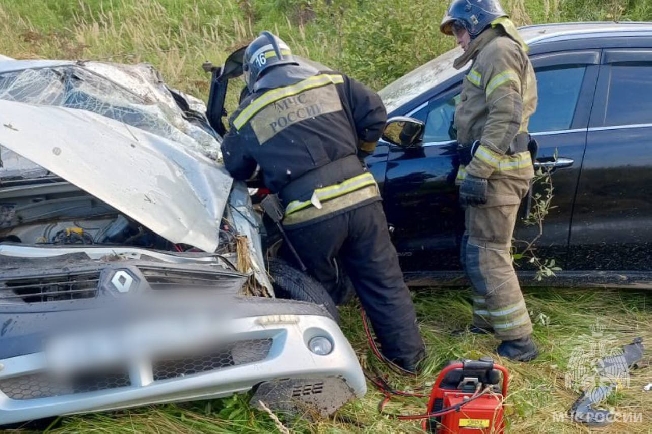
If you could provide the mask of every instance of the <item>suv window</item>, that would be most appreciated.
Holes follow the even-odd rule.
[[[610,75],[605,126],[631,125],[652,123],[652,101],[649,97],[652,93],[652,65],[624,65],[620,66],[612,66]]]
[[[438,142],[454,140],[456,136],[451,132],[453,124],[457,96],[444,100],[440,100],[430,106],[425,128],[424,137],[424,142]]]
[[[537,132],[556,131],[570,129],[577,104],[586,68],[585,66],[572,66],[561,68],[548,68],[536,70],[538,101],[536,110],[529,122],[529,131],[533,133]]]
[[[579,97],[586,68],[585,66],[571,66],[562,68],[543,68],[536,71],[537,80],[538,102],[537,108],[529,123],[529,132],[535,132],[556,131],[570,129]],[[431,100],[429,104],[411,115],[413,117],[425,122],[424,143],[449,141],[455,138],[449,129],[454,118],[455,104],[458,99],[459,93],[454,96],[450,94]]]
[[[424,140],[425,143],[450,141],[455,139],[455,135],[452,131],[452,126],[455,110],[455,105],[459,96],[459,90],[454,90],[434,99],[429,102],[427,106],[414,113],[411,117],[421,120],[425,123]]]

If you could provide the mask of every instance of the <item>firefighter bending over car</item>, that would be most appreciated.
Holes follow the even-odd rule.
[[[511,241],[520,203],[527,194],[534,174],[533,159],[536,152],[536,144],[528,135],[528,122],[536,107],[537,99],[536,78],[527,54],[527,47],[497,0],[454,0],[439,27],[444,34],[455,36],[465,53],[455,60],[454,67],[460,69],[471,61],[471,67],[464,81],[462,92],[455,111],[455,117],[460,165],[457,178],[460,183],[460,202],[466,209],[466,229],[462,243],[462,262],[474,288],[473,321],[470,331],[477,333],[493,333],[502,341],[497,350],[498,354],[513,360],[530,361],[538,355],[537,349],[531,338],[532,326],[510,255]]]
[[[230,120],[230,130],[221,145],[225,166],[236,180],[250,179],[258,164],[266,187],[279,196],[285,209],[283,226],[291,242],[310,272],[333,296],[337,286],[338,272],[334,261],[338,257],[351,281],[380,342],[383,355],[408,371],[416,372],[425,354],[424,344],[419,332],[414,307],[400,268],[396,252],[391,242],[378,188],[372,174],[365,170],[360,159],[372,152],[383,131],[387,115],[383,104],[378,95],[359,82],[339,73],[320,71],[294,59],[289,48],[282,40],[268,32],[262,32],[245,50],[243,68],[248,92]]]

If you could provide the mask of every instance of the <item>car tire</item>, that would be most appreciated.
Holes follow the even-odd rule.
[[[289,265],[288,263],[277,258],[270,258],[268,261],[268,271],[272,279],[272,284],[276,297],[280,299],[288,299],[313,303],[322,306],[336,322],[339,322],[339,313],[337,307],[323,285],[305,273]]]

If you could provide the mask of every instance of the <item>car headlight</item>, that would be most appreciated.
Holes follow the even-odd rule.
[[[324,356],[330,354],[333,349],[333,345],[331,341],[327,338],[322,336],[316,336],[311,339],[308,343],[308,349],[315,354]]]

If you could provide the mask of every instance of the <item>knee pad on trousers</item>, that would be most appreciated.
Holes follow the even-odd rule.
[[[460,255],[460,261],[462,268],[466,273],[467,271],[467,262],[466,258],[467,252],[468,235],[464,235],[461,240]]]
[[[480,295],[487,295],[487,287],[480,265],[481,247],[467,243],[464,248],[464,254],[463,267],[476,292]]]
[[[489,295],[516,277],[511,261],[511,257],[508,248],[488,247],[469,242],[466,247],[466,272],[468,277],[471,281],[477,293],[485,296]]]

